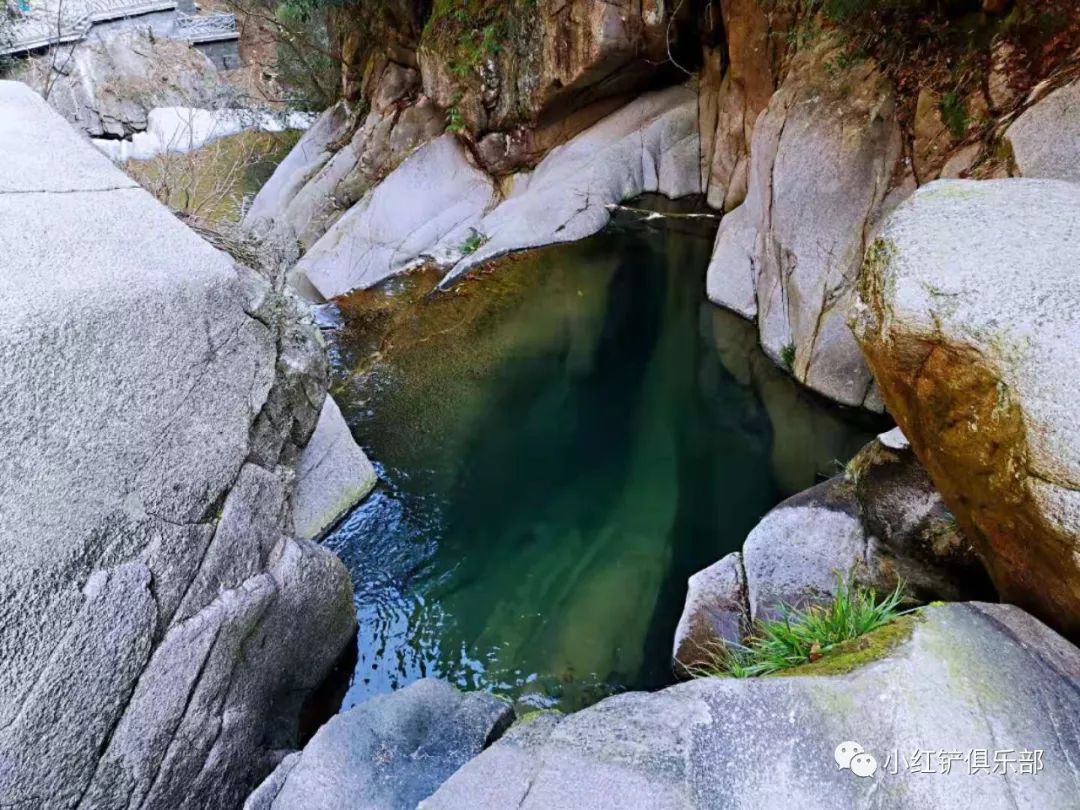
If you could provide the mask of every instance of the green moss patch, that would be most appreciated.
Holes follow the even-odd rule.
[[[921,620],[918,614],[907,614],[861,637],[840,643],[826,652],[818,660],[772,673],[776,676],[825,676],[846,674],[874,661],[880,660],[886,657],[910,638],[916,622]]]

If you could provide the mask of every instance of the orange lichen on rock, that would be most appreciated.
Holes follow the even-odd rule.
[[[862,272],[852,325],[889,410],[910,441],[966,535],[977,547],[1003,600],[1019,605],[1073,636],[1080,635],[1080,528],[1075,511],[1076,486],[1065,476],[1049,482],[1034,471],[1050,446],[1064,468],[1075,463],[1069,448],[1047,440],[1047,424],[1060,412],[1045,405],[1046,392],[1055,382],[1041,375],[1071,361],[1066,357],[1040,358],[1038,352],[1059,344],[1062,332],[1054,331],[1044,316],[1032,320],[1018,299],[1013,322],[996,310],[980,324],[981,306],[994,295],[1008,297],[1008,287],[995,288],[993,259],[978,267],[978,258],[993,247],[959,233],[952,242],[965,242],[980,280],[958,278],[938,256],[919,256],[923,236],[910,227],[918,218],[919,194],[869,252]],[[1008,271],[1037,287],[1040,277],[1015,264]],[[1071,303],[1059,299],[1043,305],[1058,308],[1062,318],[1071,319]],[[927,280],[932,268],[944,268],[940,290]],[[972,215],[986,219],[985,200],[973,200]],[[957,261],[949,243],[934,243],[951,262]],[[942,184],[935,184],[923,197],[942,196]],[[1033,340],[1035,348],[1011,346],[1022,339]],[[1014,181],[1007,181],[997,188],[1019,190]],[[1048,484],[1060,491],[1049,498],[1043,488]],[[966,205],[958,193],[954,205]]]

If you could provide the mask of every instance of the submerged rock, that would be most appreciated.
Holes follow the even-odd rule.
[[[291,469],[315,426],[326,385],[325,354],[314,328],[298,318],[294,301],[196,236],[70,128],[24,85],[0,81],[0,252],[6,258],[0,284],[6,312],[0,322],[0,537],[5,551],[0,566],[0,804],[30,808],[116,807],[191,808],[235,806],[276,763],[276,750],[297,745],[300,711],[356,630],[349,577],[338,559],[318,546],[291,538]]]
[[[1080,186],[1059,181],[1014,179],[979,182],[941,181],[925,186],[894,214],[869,253],[862,275],[854,328],[890,408],[967,536],[979,551],[1003,600],[1021,605],[1070,634],[1080,633],[1080,436],[1075,428],[1080,379],[1080,293],[1077,286],[1080,246],[1075,224],[1080,216]]]
[[[1015,607],[974,603],[932,607],[853,643],[843,654],[790,672],[791,677],[701,679],[652,694],[634,693],[615,696],[555,723],[545,723],[532,738],[506,737],[459,771],[422,805],[425,810],[548,810],[735,807],[762,810],[791,807],[834,808],[980,807],[989,810],[1064,810],[1075,806],[1076,776],[1073,764],[1080,755],[1080,737],[1074,719],[1080,712],[1080,651]],[[852,740],[868,755],[856,769],[837,767],[837,748]]]
[[[320,729],[303,750],[285,758],[279,767],[245,803],[245,810],[410,810],[438,788],[441,783],[498,737],[512,720],[512,710],[507,703],[484,693],[461,693],[443,681],[424,679],[391,694],[378,696],[335,717]]]
[[[754,126],[746,201],[720,223],[707,283],[709,300],[758,321],[761,344],[769,355],[809,387],[842,404],[880,409],[870,374],[846,323],[858,268],[901,154],[901,133],[896,119],[894,93],[887,79],[867,60],[836,77],[827,69],[837,50],[827,44],[795,54],[785,79]]]

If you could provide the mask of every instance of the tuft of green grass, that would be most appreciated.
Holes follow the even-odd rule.
[[[940,107],[943,120],[953,137],[958,140],[964,138],[969,126],[969,116],[964,100],[954,91],[950,91],[943,96]]]
[[[447,122],[446,131],[452,134],[458,134],[463,133],[466,129],[464,118],[456,105],[453,105],[447,111]]]
[[[488,237],[484,234],[472,228],[470,234],[460,245],[459,248],[464,255],[471,255],[488,241]]]
[[[788,343],[783,346],[780,351],[780,359],[783,366],[788,372],[793,372],[796,356],[796,348],[794,343]]]
[[[860,637],[840,643],[817,660],[773,673],[773,677],[798,676],[825,676],[846,674],[874,661],[880,660],[910,638],[918,617],[914,614],[906,614]]]
[[[767,675],[818,661],[838,647],[883,627],[909,612],[899,609],[904,599],[902,582],[890,593],[879,600],[874,589],[863,588],[838,575],[836,592],[830,605],[796,609],[786,605],[781,606],[781,618],[758,622],[753,632],[743,645],[731,645],[713,650],[713,660],[707,665],[693,669],[690,673],[698,677],[730,677],[743,678]]]

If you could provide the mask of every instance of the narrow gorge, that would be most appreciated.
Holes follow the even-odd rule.
[[[0,394],[0,807],[294,810],[674,808],[1080,808],[1080,348],[1080,6],[1073,0],[419,0],[53,5],[33,0],[0,10]]]

